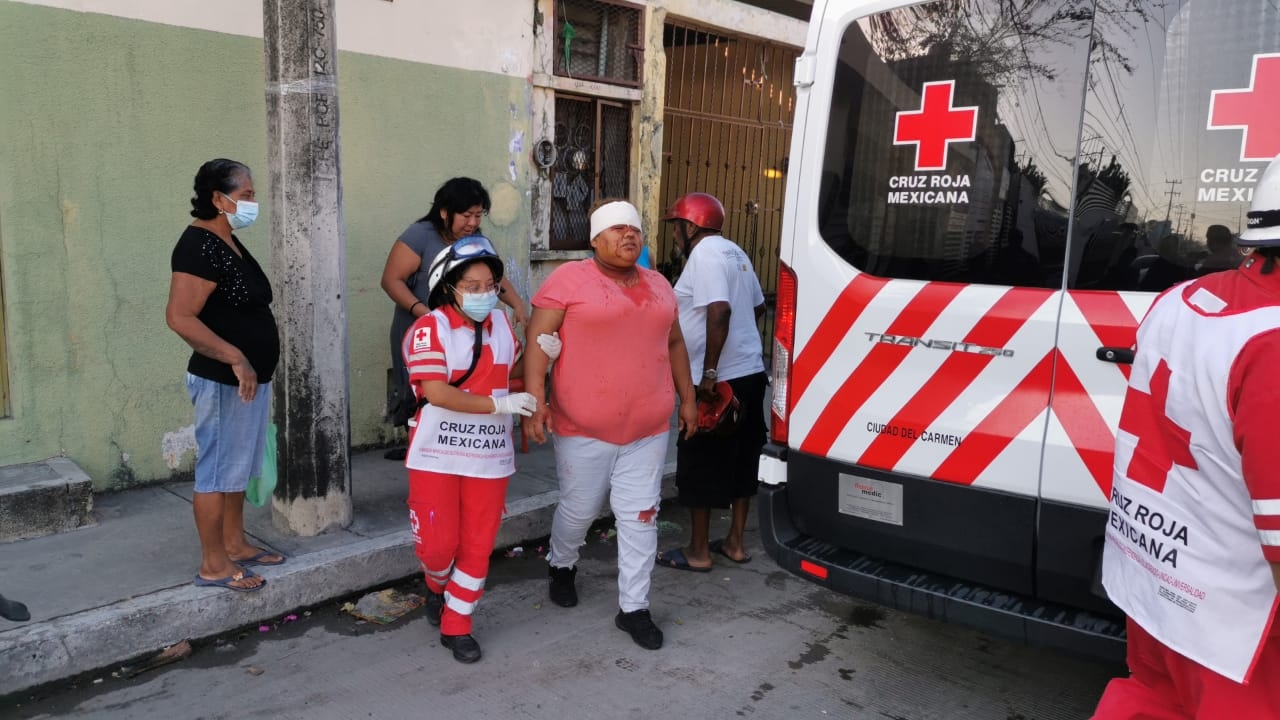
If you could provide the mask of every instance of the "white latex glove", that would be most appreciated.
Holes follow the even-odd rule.
[[[537,407],[537,400],[531,393],[521,392],[500,396],[489,396],[495,406],[491,414],[497,414],[520,415],[526,417],[531,416]]]
[[[560,355],[562,350],[562,341],[558,338],[558,331],[552,334],[540,334],[536,339],[539,346],[550,358],[550,362],[554,362]]]

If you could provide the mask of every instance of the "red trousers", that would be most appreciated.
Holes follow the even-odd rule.
[[[1154,638],[1133,621],[1127,620],[1127,661],[1131,677],[1114,679],[1107,685],[1092,720],[1280,720],[1280,636],[1273,632],[1263,650],[1247,685],[1237,683],[1210,670],[1179,654]]]
[[[423,568],[428,589],[435,593],[443,593],[445,601],[440,632],[446,635],[462,635],[471,633],[471,615],[483,592],[491,555],[503,512],[508,478],[484,479],[411,470],[409,474],[409,518],[417,555]]]

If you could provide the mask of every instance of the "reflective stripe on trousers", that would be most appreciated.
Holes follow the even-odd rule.
[[[485,479],[410,470],[409,512],[416,553],[422,565],[428,589],[432,592],[445,594],[445,606],[442,613],[441,632],[447,635],[461,635],[471,633],[471,616],[483,592],[491,554],[504,507],[507,479]]]

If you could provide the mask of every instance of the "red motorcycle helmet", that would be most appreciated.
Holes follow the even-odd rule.
[[[686,194],[677,199],[663,218],[664,222],[681,219],[691,222],[700,228],[718,231],[722,230],[725,214],[724,207],[718,199],[710,194],[697,192]]]

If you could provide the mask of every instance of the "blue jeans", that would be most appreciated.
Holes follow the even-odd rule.
[[[246,403],[240,399],[237,386],[226,385],[187,373],[186,385],[195,410],[195,435],[197,450],[195,473],[195,493],[232,493],[245,491],[250,476],[258,474],[262,465],[271,392],[269,382],[259,385],[254,400]]]

